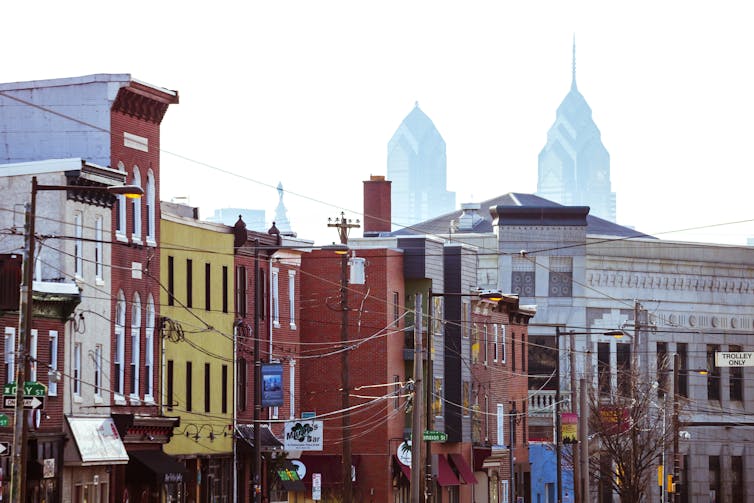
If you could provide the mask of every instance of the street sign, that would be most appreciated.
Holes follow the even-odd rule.
[[[718,367],[743,367],[754,366],[754,352],[715,352],[715,365]]]
[[[443,432],[431,430],[425,430],[423,433],[423,441],[435,441],[442,442],[447,441],[448,435]]]
[[[8,442],[0,442],[0,456],[7,456],[10,454],[11,448],[11,444]]]
[[[321,500],[321,473],[312,473],[312,500],[317,501]]]
[[[29,410],[44,409],[44,403],[45,397],[43,396],[40,397],[36,396],[24,396],[24,409]],[[13,396],[3,396],[3,408],[10,409],[15,408],[16,402],[16,398]]]
[[[35,396],[42,397],[47,395],[47,387],[42,383],[34,381],[26,381],[24,384],[24,396]],[[15,382],[8,382],[3,387],[3,395],[16,395],[16,386]]]
[[[7,427],[9,424],[9,420],[8,416],[4,414],[0,414],[0,427]]]

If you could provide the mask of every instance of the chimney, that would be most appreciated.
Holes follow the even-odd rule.
[[[462,213],[457,222],[457,231],[462,232],[471,232],[478,223],[483,220],[483,219],[479,213],[481,206],[479,203],[465,203],[461,205]]]
[[[363,199],[364,203],[363,234],[364,237],[376,237],[384,233],[389,233],[391,229],[391,181],[386,180],[384,176],[371,175],[369,180],[364,182],[364,192]]]

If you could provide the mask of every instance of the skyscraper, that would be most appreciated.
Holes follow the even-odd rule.
[[[601,140],[600,132],[592,118],[592,111],[576,84],[575,40],[573,50],[572,77],[571,89],[557,109],[555,122],[548,131],[547,142],[538,157],[538,180],[537,195],[565,205],[582,205],[589,206],[593,215],[615,222],[616,218],[615,192],[611,192],[610,175],[610,157]]]
[[[455,206],[455,193],[446,190],[446,147],[445,142],[431,120],[419,107],[417,102],[415,106],[402,122],[388,144],[387,176],[392,183],[392,215],[393,229],[398,229],[452,211]]]

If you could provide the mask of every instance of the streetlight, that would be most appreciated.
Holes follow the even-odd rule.
[[[24,413],[24,385],[30,356],[29,337],[32,321],[33,291],[33,281],[35,238],[36,198],[38,191],[58,191],[101,192],[133,198],[141,197],[145,192],[139,187],[127,185],[117,186],[57,185],[48,185],[38,184],[34,175],[32,182],[30,203],[26,205],[24,241],[23,275],[20,290],[21,305],[19,311],[19,336],[16,354],[19,355],[15,378],[16,388],[13,435],[13,457],[10,490],[10,503],[21,503],[25,501],[26,478],[26,441],[27,431],[26,422],[21,419]]]

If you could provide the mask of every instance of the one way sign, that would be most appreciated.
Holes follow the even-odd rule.
[[[44,409],[44,401],[45,397],[29,396],[24,396],[24,409],[33,409]],[[15,408],[16,402],[15,397],[7,396],[3,396],[3,407],[7,409]]]
[[[8,442],[0,442],[0,456],[7,456],[10,454],[11,448],[11,444]]]

